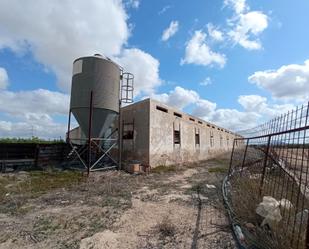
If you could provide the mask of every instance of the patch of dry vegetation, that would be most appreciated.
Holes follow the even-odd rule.
[[[299,208],[297,209],[294,207],[298,197],[298,191],[295,185],[287,179],[280,178],[280,175],[274,175],[272,176],[266,176],[266,180],[264,181],[263,190],[260,196],[260,189],[261,179],[251,179],[246,176],[241,177],[231,180],[232,189],[231,196],[231,202],[235,216],[235,219],[241,224],[243,231],[247,237],[247,241],[250,246],[256,246],[259,248],[265,248],[280,249],[284,248],[288,249],[301,248],[299,249],[305,248],[305,228],[307,221],[307,217],[303,217],[306,221],[301,225],[296,215],[304,209]],[[280,206],[280,208],[282,219],[278,222],[273,222],[270,227],[269,225],[261,226],[263,218],[256,214],[256,208],[261,201],[263,196],[271,196],[278,200],[284,198],[292,202],[293,206],[290,210]],[[304,208],[309,208],[307,201],[304,204]],[[247,225],[252,224],[249,228]],[[275,180],[277,181],[275,186]]]
[[[151,168],[151,173],[160,174],[168,173],[169,172],[173,172],[177,171],[177,167],[178,166],[174,165],[169,166],[161,165],[156,167],[152,169]]]
[[[199,164],[176,166],[163,166],[156,169],[154,174],[144,175],[131,175],[118,171],[98,172],[92,173],[88,179],[78,172],[69,171],[27,172],[0,175],[0,231],[0,248],[79,248],[82,240],[96,246],[105,245],[97,248],[123,248],[127,249],[138,248],[189,248],[197,244],[203,248],[219,248],[214,246],[219,240],[228,248],[233,248],[229,231],[218,229],[212,222],[226,225],[226,220],[222,211],[219,197],[221,181],[226,174],[219,170],[210,174],[209,168],[226,168],[214,161]],[[202,205],[197,205],[196,195],[204,197]],[[206,184],[213,184],[218,187],[210,190]],[[121,244],[115,246],[111,242],[116,240]]]
[[[24,203],[25,205],[29,199],[36,198],[46,193],[55,189],[62,188],[69,188],[75,185],[80,183],[84,178],[80,172],[74,171],[55,171],[51,172],[43,171],[36,171],[26,172],[22,171],[17,173],[13,173],[3,174],[0,179],[0,211],[6,213],[6,212],[19,214],[23,214],[28,211],[29,207],[23,207]]]
[[[176,231],[176,227],[169,218],[170,217],[163,217],[162,221],[157,225],[158,232],[160,233],[163,238],[166,237],[170,237],[175,235]]]
[[[228,172],[228,168],[226,167],[211,167],[213,168],[209,168],[208,171],[210,173],[226,173]]]

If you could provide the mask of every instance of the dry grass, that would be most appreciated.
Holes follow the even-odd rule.
[[[293,208],[289,210],[280,207],[282,218],[280,222],[271,224],[271,227],[267,226],[261,227],[261,225],[263,218],[256,214],[256,208],[261,201],[263,196],[272,196],[278,200],[285,198],[291,201],[295,207],[297,193],[296,189],[292,190],[293,186],[290,182],[284,182],[282,178],[280,181],[280,175],[276,175],[277,184],[277,188],[281,192],[272,191],[274,182],[267,178],[264,184],[262,195],[259,195],[260,189],[260,179],[251,179],[247,177],[238,177],[234,179],[231,179],[232,190],[231,198],[233,210],[236,216],[235,218],[240,222],[250,244],[258,246],[260,248],[283,249],[281,248],[292,249],[298,248],[302,249],[305,248],[305,227],[297,224],[295,218],[300,209]],[[254,224],[254,230],[249,231],[246,227],[248,223]],[[281,191],[285,186],[286,190],[286,196],[282,196]]]
[[[36,197],[49,191],[53,189],[60,188],[66,188],[78,183],[84,179],[81,173],[76,171],[56,171],[52,172],[40,171],[34,171],[30,172],[24,172],[5,176],[4,174],[0,180],[0,202],[4,200],[4,196],[8,194],[13,195],[26,195],[30,197]]]
[[[213,168],[209,168],[208,171],[210,173],[226,173],[228,172],[228,168],[226,167],[211,167]]]
[[[220,221],[224,214],[217,208],[217,202],[219,202],[220,182],[225,175],[220,172],[208,173],[209,167],[216,168],[225,168],[220,164],[215,165],[213,160],[211,164],[207,162],[196,164],[188,169],[187,165],[159,167],[156,173],[145,175],[132,175],[119,171],[95,172],[87,178],[76,172],[26,172],[0,175],[0,189],[3,199],[0,204],[0,231],[0,243],[8,243],[6,248],[13,248],[9,241],[13,241],[13,247],[18,248],[78,248],[83,239],[105,231],[112,232],[119,236],[137,236],[139,243],[146,246],[140,248],[191,248],[193,234],[201,248],[220,248],[211,245],[219,240],[230,246],[233,240],[227,231],[217,231],[212,223]],[[203,199],[203,205],[198,220],[197,199],[197,192]],[[215,184],[217,189],[207,188],[206,184]],[[126,248],[139,248],[129,246]],[[235,248],[231,246],[223,248]]]
[[[176,233],[176,227],[168,217],[164,217],[160,223],[157,226],[158,231],[162,237],[171,237],[175,235]]]
[[[64,188],[69,188],[81,182],[84,178],[80,172],[72,171],[56,171],[52,172],[40,171],[34,171],[30,172],[22,172],[14,174],[5,174],[1,176],[0,181],[0,211],[5,213],[9,212],[10,213],[23,214],[28,211],[29,211],[30,207],[23,206],[25,205],[29,199],[36,198],[46,193],[55,189]]]
[[[156,167],[152,169],[151,168],[151,173],[161,174],[170,172],[174,172],[177,171],[177,166],[175,165],[167,166],[161,165]]]

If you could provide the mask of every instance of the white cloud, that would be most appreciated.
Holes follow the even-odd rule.
[[[56,73],[59,83],[60,89],[68,91],[71,84],[72,61],[78,57],[97,53],[101,53],[117,61],[123,66],[125,71],[131,72],[135,74],[135,83],[136,95],[143,91],[148,93],[161,83],[159,76],[159,61],[149,54],[137,49],[123,49],[129,36],[129,31],[127,23],[127,15],[121,1],[117,0],[108,0],[100,1],[90,0],[86,2],[82,0],[78,0],[74,1],[74,5],[67,2],[42,0],[38,2],[31,0],[26,3],[21,3],[16,0],[0,2],[0,48],[8,47],[16,51],[17,48],[31,51],[37,60]],[[131,1],[134,3],[140,1]]]
[[[240,97],[239,95],[238,101],[243,107],[246,111],[260,111],[266,107],[267,98],[257,95],[241,95]]]
[[[285,100],[294,100],[303,101],[309,99],[309,60],[306,60],[303,65],[295,64],[285,65],[276,70],[270,70],[260,71],[256,72],[248,78],[250,83],[255,84],[261,88],[266,90],[270,92],[274,98]]]
[[[224,0],[224,5],[229,7],[233,8],[233,9],[237,15],[238,14],[239,14],[244,12],[249,9],[249,8],[246,3],[246,0]]]
[[[217,104],[208,100],[201,98],[197,92],[177,86],[176,88],[168,93],[153,95],[149,96],[155,99],[168,105],[181,109],[192,106],[192,114],[205,120],[209,121],[226,128],[236,130],[241,130],[245,127],[246,128],[250,128],[256,125],[258,120],[261,116],[255,112],[242,112],[232,109],[217,109]]]
[[[6,89],[9,83],[9,80],[7,72],[5,69],[5,68],[0,67],[0,90],[2,89]]]
[[[199,94],[192,90],[185,89],[179,86],[176,86],[174,90],[170,91],[167,95],[167,93],[159,94],[152,94],[151,97],[155,99],[168,105],[174,106],[175,107],[181,109],[191,104],[195,103],[200,100]]]
[[[167,5],[163,7],[158,13],[160,15],[164,14],[167,10],[171,8],[171,6],[169,5]]]
[[[87,1],[77,0],[73,2],[57,0],[53,1],[45,0],[36,1],[36,0],[23,1],[13,0],[4,0],[0,2],[0,49],[5,48],[9,48],[16,52],[28,51],[32,52],[36,60],[41,63],[47,68],[56,73],[59,87],[64,90],[69,90],[71,82],[72,61],[79,56],[90,55],[96,53],[101,53],[111,57],[120,54],[124,44],[126,44],[129,34],[129,29],[126,22],[128,18],[121,0],[106,0],[102,1],[90,0]]]
[[[29,113],[44,114],[52,115],[53,114],[62,114],[67,115],[69,108],[69,95],[58,92],[51,91],[42,89],[36,89],[38,90],[14,92],[10,91],[0,91],[0,111],[11,115],[22,116],[29,114]]]
[[[264,97],[257,95],[242,95],[238,97],[238,102],[241,104],[245,111],[250,112],[254,112],[263,115],[264,120],[266,121],[275,117],[283,113],[285,113],[295,108],[296,107],[292,104],[269,104],[266,97]]]
[[[179,24],[178,21],[172,21],[169,26],[169,27],[164,30],[161,38],[163,40],[161,41],[166,41],[170,39],[170,38],[176,34],[179,28]]]
[[[203,99],[199,99],[196,103],[196,105],[194,109],[193,110],[192,114],[198,116],[198,117],[202,117],[207,119],[212,116],[212,115],[216,109],[217,104],[210,101]]]
[[[217,64],[218,66],[223,67],[224,66],[226,62],[226,58],[224,54],[217,53],[212,51],[208,45],[206,43],[206,34],[201,31],[202,30],[197,30],[194,34],[190,41],[187,44],[185,52],[185,58],[181,60],[181,64],[194,64],[206,66],[211,65]]]
[[[78,57],[98,53],[103,54],[119,62],[123,66],[125,71],[132,72],[135,76],[135,95],[154,93],[154,88],[162,84],[159,75],[159,61],[149,54],[138,49],[125,49],[130,32],[127,22],[128,18],[125,7],[138,7],[140,1],[132,0],[128,2],[117,0],[106,0],[102,1],[90,0],[86,2],[82,0],[76,0],[73,5],[71,2],[41,0],[41,1],[30,0],[26,3],[15,0],[0,1],[0,49],[9,48],[16,54],[31,53],[37,62],[41,63],[46,69],[56,73],[59,87],[65,91],[69,90],[71,83],[72,61]],[[25,130],[34,126],[38,133],[45,137],[56,137],[63,134],[65,125],[56,122],[57,118],[64,120],[68,113],[69,103],[69,95],[41,89],[15,92],[5,90],[8,83],[6,71],[1,70],[0,87],[0,111],[8,119],[1,122],[0,127],[1,135],[15,135],[28,134]]]
[[[190,107],[192,115],[194,115],[205,120],[234,131],[237,131],[252,128],[275,117],[295,108],[295,106],[291,104],[271,104],[266,100],[268,98],[257,95],[242,95],[238,97],[238,101],[245,110],[241,111],[236,109],[222,108],[217,108],[217,104],[206,99],[201,98],[197,92],[177,86],[168,93],[156,94],[150,95],[150,97],[168,105],[181,109]]]
[[[238,22],[234,28],[234,29],[229,32],[228,34],[235,43],[237,43],[243,47],[250,50],[257,50],[262,48],[262,46],[260,40],[256,37],[263,31],[267,28],[268,24],[268,17],[264,14],[262,12],[256,11],[252,11],[244,14],[240,14],[238,18]]]
[[[118,64],[122,65],[125,69],[125,70],[134,74],[134,95],[136,96],[142,93],[149,94],[153,93],[155,88],[161,84],[161,80],[159,76],[159,66],[160,64],[158,60],[153,57],[149,54],[142,51],[138,49],[125,49],[121,57],[115,59],[120,63]]]
[[[222,32],[218,29],[211,23],[208,23],[207,25],[208,33],[211,38],[216,41],[223,41],[224,39],[224,37],[223,32]]]
[[[201,86],[207,86],[213,83],[212,82],[212,81],[210,77],[206,77],[204,80],[199,83]]]
[[[245,96],[239,97],[238,101],[244,105],[244,111],[240,111],[236,109],[216,109],[214,105],[210,105],[206,103],[205,106],[200,105],[196,105],[193,110],[193,114],[223,127],[236,131],[252,128],[273,118],[295,108],[295,106],[288,104],[280,105],[276,104],[272,105],[269,104],[265,101],[264,103],[263,97],[259,100],[263,100],[263,102],[259,104],[253,103],[250,94],[249,97]]]
[[[231,38],[234,43],[239,45],[249,50],[258,50],[262,48],[262,45],[258,37],[268,26],[268,16],[260,11],[251,11],[245,0],[224,0],[225,6],[229,6],[233,9],[235,13],[234,17],[228,20],[228,24],[233,28],[227,32],[228,36]]]
[[[48,91],[50,90],[37,89],[39,90],[14,92],[10,91],[0,91],[0,112],[5,115],[10,119],[18,120],[16,121],[0,121],[0,137],[9,136],[13,136],[28,137],[32,135],[39,136],[43,138],[59,138],[60,136],[64,137],[66,129],[66,124],[57,122],[52,119],[56,116],[66,119],[69,107],[69,95],[58,92]]]
[[[127,15],[124,7],[121,1],[117,0],[110,0],[100,1],[90,0],[86,2],[82,0],[76,0],[73,5],[68,2],[43,0],[38,2],[31,0],[26,3],[21,3],[16,0],[9,1],[7,0],[0,2],[0,49],[7,47],[19,52],[23,50],[32,52],[37,61],[45,65],[46,68],[51,70],[56,73],[61,90],[69,91],[71,83],[72,61],[80,56],[89,55],[96,53],[101,53],[111,58],[120,62],[124,69],[135,74],[135,83],[137,94],[142,91],[149,92],[161,83],[159,76],[159,61],[154,58],[149,54],[137,49],[123,49],[129,36],[129,29],[127,23]],[[136,6],[140,1],[131,0],[125,3],[130,3]]]
[[[127,0],[126,5],[127,3],[127,6],[137,9],[138,9],[140,4],[140,0]]]
[[[0,121],[0,132],[7,132],[12,130],[12,126],[11,122],[4,121]]]
[[[27,117],[29,118],[22,121],[15,122],[7,121],[0,121],[0,137],[26,137],[37,136],[41,138],[49,139],[50,138],[59,139],[60,137],[64,138],[66,130],[66,124],[58,123],[54,122],[49,115],[44,114],[40,115],[31,115]]]
[[[238,101],[247,112],[255,112],[260,114],[264,116],[265,121],[295,108],[296,107],[292,104],[275,104],[271,105],[267,102],[267,98],[257,95],[243,95],[239,96]]]
[[[213,114],[210,119],[213,122],[223,127],[233,130],[233,131],[237,131],[254,127],[257,125],[259,118],[261,118],[262,117],[258,114],[253,112],[241,112],[235,109],[217,109]]]

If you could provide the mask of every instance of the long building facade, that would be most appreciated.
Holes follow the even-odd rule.
[[[145,100],[126,106],[121,109],[122,137],[122,158],[124,162],[131,162],[135,161],[154,167],[161,165],[168,165],[194,162],[209,159],[221,153],[231,150],[233,146],[233,141],[238,135],[230,131],[185,113],[154,100],[150,99]]]
[[[234,138],[239,137],[238,135],[228,130],[185,113],[152,99],[146,99],[121,108],[120,122],[122,135],[120,140],[122,151],[122,163],[138,163],[155,167],[161,165],[169,165],[195,162],[209,159],[232,149]],[[70,131],[70,138],[74,140],[78,144],[80,138],[86,140],[79,127]],[[119,125],[115,123],[111,128],[111,132]],[[236,142],[235,146],[240,146]],[[113,150],[114,154],[118,154]]]

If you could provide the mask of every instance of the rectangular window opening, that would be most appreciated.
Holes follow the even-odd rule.
[[[199,133],[196,133],[195,136],[195,145],[200,145],[200,137]]]
[[[168,109],[165,108],[160,106],[156,106],[156,109],[163,112],[168,113]]]
[[[124,124],[123,127],[123,139],[126,140],[134,139],[134,131],[133,124],[129,123],[131,124]]]
[[[199,124],[204,124],[200,121],[198,121]]]
[[[189,120],[195,122],[195,119],[191,118],[189,118]]]
[[[179,130],[174,130],[174,144],[180,144],[181,141],[180,132]]]
[[[176,116],[182,118],[182,114],[180,114],[176,112],[174,112],[174,116]]]
[[[210,132],[210,146],[213,147],[214,145],[214,139],[213,132]]]

